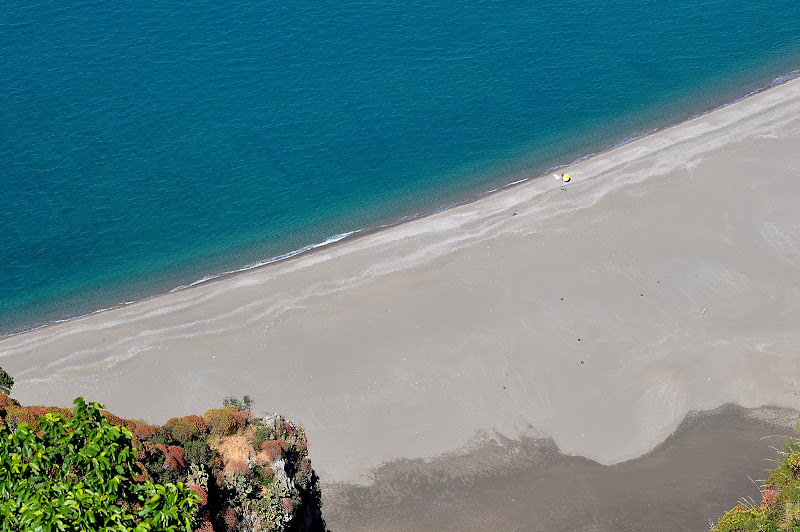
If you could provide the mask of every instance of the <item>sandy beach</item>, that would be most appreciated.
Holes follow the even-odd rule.
[[[329,485],[325,493],[325,518],[333,531],[367,532],[378,530],[384,532],[489,530],[520,531],[579,530],[583,532],[694,531],[707,530],[709,524],[742,500],[761,502],[761,494],[756,483],[767,476],[766,470],[774,466],[776,451],[792,434],[797,412],[771,408],[751,409],[727,405],[713,411],[689,414],[670,437],[647,455],[607,467],[585,458],[562,455],[550,439],[498,440],[470,453],[431,460],[409,460],[393,462],[376,470],[373,486]]]
[[[547,175],[458,207],[289,260],[124,307],[0,340],[0,365],[17,379],[13,395],[25,404],[69,405],[78,394],[103,403],[116,414],[158,422],[218,406],[225,395],[251,394],[258,410],[276,411],[305,424],[311,444],[311,456],[323,482],[371,483],[375,468],[394,460],[424,458],[477,448],[492,438],[550,438],[562,454],[583,456],[606,466],[633,459],[653,450],[675,430],[688,413],[735,403],[748,408],[771,405],[800,410],[800,78],[568,167],[573,179],[567,186]]]

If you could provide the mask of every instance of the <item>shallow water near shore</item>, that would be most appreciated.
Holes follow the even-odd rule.
[[[356,230],[374,227],[482,192],[736,97],[795,69],[800,64],[799,5],[791,0],[775,0],[757,5],[742,1],[637,4],[582,1],[543,6],[522,2],[408,2],[401,5],[325,1],[310,6],[173,4],[147,6],[86,1],[66,6],[36,1],[0,6],[0,91],[5,97],[0,105],[0,333],[121,303],[281,255]]]
[[[641,458],[607,467],[581,457],[562,455],[550,439],[514,441],[499,437],[463,455],[429,460],[408,460],[388,464],[377,470],[373,486],[329,485],[323,489],[323,514],[332,532],[343,531],[504,530],[515,531],[582,530],[586,531],[705,530],[741,499],[761,501],[756,485],[777,456],[776,450],[794,435],[790,427],[797,417],[794,411],[768,408],[749,410],[731,404],[711,412],[691,413],[666,441]]]

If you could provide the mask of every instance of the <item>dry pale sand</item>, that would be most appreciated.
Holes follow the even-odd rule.
[[[288,261],[111,311],[0,340],[0,364],[16,377],[15,396],[24,403],[69,404],[77,394],[101,401],[118,414],[161,422],[172,416],[206,411],[228,394],[253,394],[259,408],[278,411],[304,423],[310,436],[312,459],[324,482],[369,482],[373,468],[393,459],[427,457],[473,445],[485,436],[551,437],[561,451],[610,464],[640,456],[664,441],[689,411],[711,409],[730,401],[748,407],[768,404],[800,409],[800,80],[794,81],[569,167],[574,179],[566,188],[548,176],[468,204]]]

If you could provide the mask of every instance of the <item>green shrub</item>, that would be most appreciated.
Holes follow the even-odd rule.
[[[11,390],[14,384],[14,379],[0,366],[0,392],[6,395],[10,395]]]
[[[238,502],[240,506],[248,499],[255,489],[252,480],[249,475],[244,475],[237,472],[229,473],[226,477],[228,487],[232,492],[232,498]]]
[[[261,486],[271,485],[274,481],[275,476],[273,471],[270,467],[266,466],[254,466],[253,473],[256,479]]]
[[[175,483],[181,480],[181,477],[177,471],[167,466],[166,462],[167,460],[168,447],[162,443],[155,444],[151,441],[143,441],[143,447],[138,455],[141,464],[151,479],[155,482],[163,484],[171,483]]]
[[[743,532],[747,531],[770,532],[784,530],[795,532],[800,531],[800,446],[797,441],[791,441],[786,444],[785,450],[779,452],[781,458],[779,464],[770,472],[767,480],[761,491],[762,500],[760,505],[740,504],[722,516],[716,525],[711,528],[711,532]]]
[[[266,425],[259,421],[251,424],[252,430],[249,441],[254,450],[258,451],[262,449],[262,444],[267,440],[276,438],[275,431],[273,427]]]
[[[296,485],[305,490],[310,488],[313,482],[313,477],[314,473],[311,464],[310,459],[307,457],[301,461],[293,478]]]
[[[800,451],[794,451],[784,457],[784,463],[792,476],[792,477],[796,478],[800,472]]]
[[[774,530],[777,532],[777,528],[764,528],[767,523],[764,510],[757,508],[749,508],[740,504],[728,512],[721,518],[716,526],[712,530],[716,532],[761,531]]]
[[[163,428],[169,434],[176,440],[182,443],[204,436],[208,432],[208,428],[204,419],[196,415],[191,415],[178,418],[173,418],[167,421]]]
[[[0,487],[0,531],[43,530],[77,531],[176,530],[191,531],[199,497],[179,484],[162,485],[133,480],[138,475],[131,433],[126,428],[112,425],[101,414],[101,406],[96,403],[87,405],[81,397],[75,400],[74,416],[67,420],[62,414],[50,412],[40,418],[38,433],[28,423],[21,423],[12,434],[5,427],[0,429]]]
[[[206,412],[203,416],[211,434],[222,436],[233,434],[236,429],[236,421],[232,412],[225,408],[220,409],[212,409]]]
[[[204,440],[194,440],[184,444],[186,455],[190,462],[199,466],[205,466],[210,470],[212,466],[215,453],[210,447],[208,443]]]
[[[232,396],[228,396],[223,399],[223,407],[233,406],[239,411],[252,411],[252,407],[255,401],[248,395],[244,395],[241,401],[236,398]]]

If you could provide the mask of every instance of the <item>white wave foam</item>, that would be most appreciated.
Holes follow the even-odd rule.
[[[362,229],[356,230],[335,235],[323,241],[305,246],[278,256],[244,266],[240,268],[206,276],[189,283],[172,288],[168,292],[173,293],[233,274],[246,271],[291,258],[311,250],[326,246],[340,241],[354,234],[359,233]],[[105,307],[81,314],[53,320],[16,330],[0,335],[0,339],[27,332],[34,331],[52,325],[68,322],[103,312],[130,305],[139,302],[148,300],[160,294],[153,294],[141,298],[122,302],[116,305]]]
[[[515,185],[529,180],[531,178],[527,177],[514,181],[502,186],[502,188],[507,188]]]
[[[257,268],[294,257],[311,250],[326,246],[340,241],[354,234],[361,232],[363,230],[359,229],[352,231],[343,233],[332,236],[323,241],[305,246],[295,250],[261,261],[249,264],[240,268],[206,276],[190,283],[176,287],[170,290],[170,293],[186,289],[206,282],[224,277],[232,274],[239,273]]]

